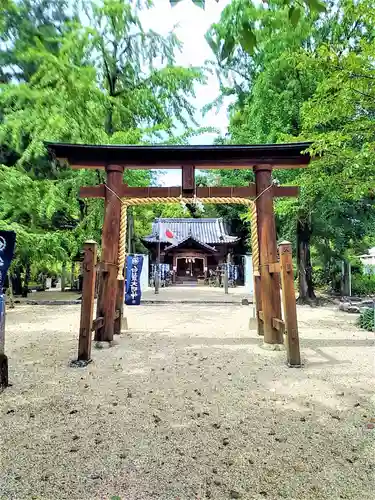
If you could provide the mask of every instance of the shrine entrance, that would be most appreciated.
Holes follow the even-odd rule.
[[[195,282],[197,282],[199,278],[204,278],[204,257],[200,257],[195,255],[186,255],[175,258],[177,262],[176,271],[176,278],[179,279]]]
[[[114,334],[121,332],[122,313],[124,298],[124,275],[127,207],[147,203],[174,203],[180,201],[191,204],[195,199],[201,203],[243,203],[250,207],[252,214],[252,239],[257,328],[258,334],[263,336],[264,343],[270,345],[283,344],[285,328],[287,332],[288,353],[294,351],[295,365],[300,363],[290,243],[285,243],[279,249],[281,263],[278,258],[273,197],[298,196],[298,186],[278,186],[272,178],[272,170],[278,169],[307,167],[311,157],[304,153],[311,144],[305,143],[246,146],[138,146],[92,145],[45,143],[52,156],[73,168],[106,169],[106,184],[81,188],[80,196],[84,198],[105,198],[105,211],[102,235],[102,253],[100,266],[101,280],[97,309],[97,319],[91,322],[93,303],[93,282],[91,278],[95,264],[94,252],[88,243],[84,266],[87,276],[85,288],[83,292],[81,320],[82,342],[85,352],[80,354],[82,359],[88,357],[87,346],[91,344],[91,331],[95,329],[95,341],[112,342]],[[253,169],[256,183],[243,187],[195,187],[195,168],[208,169]],[[182,169],[182,187],[130,187],[123,183],[124,170],[133,169]],[[280,276],[283,283],[284,321],[282,317],[280,292]]]

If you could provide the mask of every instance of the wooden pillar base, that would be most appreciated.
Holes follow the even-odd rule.
[[[8,373],[8,359],[6,355],[2,353],[0,355],[0,391],[9,386]]]
[[[282,333],[274,327],[272,322],[273,318],[281,319],[281,307],[280,292],[276,295],[275,291],[280,289],[278,276],[270,274],[268,270],[264,270],[261,274],[262,286],[262,294],[263,330],[264,342],[268,344],[283,344],[283,337]]]
[[[261,285],[261,280],[260,276],[254,276],[254,292],[255,298],[256,316],[257,328],[257,332],[259,336],[263,336],[264,334],[264,328],[263,321],[260,319],[259,314],[262,309]]]
[[[97,317],[103,317],[104,321],[102,326],[96,330],[95,341],[104,342],[110,342],[113,340],[115,320],[117,292],[118,288],[117,271],[117,264],[103,264],[102,283],[100,297],[98,298]]]
[[[70,367],[75,368],[83,368],[88,366],[92,361],[91,357],[90,359],[86,360],[72,360],[70,363]]]
[[[116,317],[114,327],[114,335],[119,335],[121,334],[122,322],[123,318],[124,300],[124,288],[125,284],[124,280],[118,280],[118,286],[116,300],[116,313],[118,310],[118,317]]]
[[[96,241],[85,241],[84,248],[83,275],[82,296],[80,325],[78,349],[78,361],[89,362],[91,357],[92,329],[94,304],[96,272],[97,250],[97,246]]]
[[[97,277],[99,281],[99,285],[97,289],[97,300],[96,315],[96,319],[103,317],[99,313],[103,311],[104,303],[104,288],[105,272],[102,267],[101,262],[98,266]],[[102,324],[100,324],[100,327],[96,327],[94,331],[94,341],[100,341],[102,334],[100,330]]]
[[[299,340],[297,316],[296,300],[294,286],[294,277],[292,257],[292,246],[290,242],[285,241],[280,244],[279,247],[281,270],[282,292],[283,300],[284,316],[286,336],[285,340],[287,349],[287,363],[289,367],[301,367],[301,361]]]

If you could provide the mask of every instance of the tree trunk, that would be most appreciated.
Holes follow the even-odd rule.
[[[113,107],[114,109],[113,103],[110,103],[106,118],[105,125],[105,129],[106,133],[110,136],[112,136],[114,132],[113,115]]]
[[[63,263],[62,267],[61,276],[61,292],[65,292],[66,282],[66,263]]]
[[[310,251],[310,247],[311,229],[308,223],[299,220],[297,224],[297,266],[298,270],[299,292],[298,303],[310,303],[316,299],[314,291],[312,276],[312,269]]]
[[[25,269],[25,274],[24,283],[22,291],[22,297],[27,298],[28,293],[28,289],[30,278],[30,265],[31,264],[27,263]]]
[[[8,275],[8,281],[6,290],[6,294],[8,299],[9,308],[12,309],[15,307],[14,300],[13,290],[12,281]]]
[[[70,281],[71,283],[71,291],[75,290],[74,289],[74,285],[75,269],[75,262],[72,262],[71,265]]]
[[[19,266],[17,266],[14,273],[10,278],[12,282],[13,290],[14,295],[18,296],[22,294],[22,281],[21,276],[22,268]]]
[[[341,287],[341,292],[342,296],[346,296],[347,297],[351,295],[351,264],[347,261],[343,260],[342,263]]]

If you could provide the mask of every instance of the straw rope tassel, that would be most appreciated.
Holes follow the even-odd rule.
[[[256,203],[252,201],[251,210],[251,242],[252,246],[253,266],[253,271],[259,271],[260,260],[259,253],[258,231],[257,224],[257,214]]]
[[[118,273],[117,280],[124,280],[123,269],[125,264],[126,252],[126,247],[127,225],[127,203],[122,201],[121,209],[120,230],[119,244],[118,253]]]

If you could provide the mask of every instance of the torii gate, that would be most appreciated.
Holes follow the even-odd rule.
[[[254,268],[258,334],[263,335],[265,344],[283,344],[283,336],[278,324],[281,318],[280,282],[273,201],[274,197],[298,196],[299,188],[294,186],[274,186],[272,179],[272,169],[300,168],[308,166],[311,157],[303,153],[312,143],[301,143],[243,146],[222,145],[202,146],[134,146],[45,143],[52,156],[74,168],[106,169],[106,184],[81,188],[80,196],[86,198],[105,198],[105,211],[102,235],[102,288],[98,299],[97,316],[102,318],[101,325],[96,329],[95,341],[113,341],[113,334],[121,332],[121,316],[116,318],[116,306],[123,303],[124,286],[122,268],[118,273],[122,199],[147,199],[156,203],[163,198],[176,203],[180,197],[191,199],[195,197],[206,202],[237,202],[255,197],[254,209],[257,219],[257,232],[254,236],[259,246],[259,263]],[[195,168],[208,169],[254,169],[255,183],[245,187],[195,187]],[[122,182],[125,169],[171,169],[182,168],[182,187],[129,187]]]

